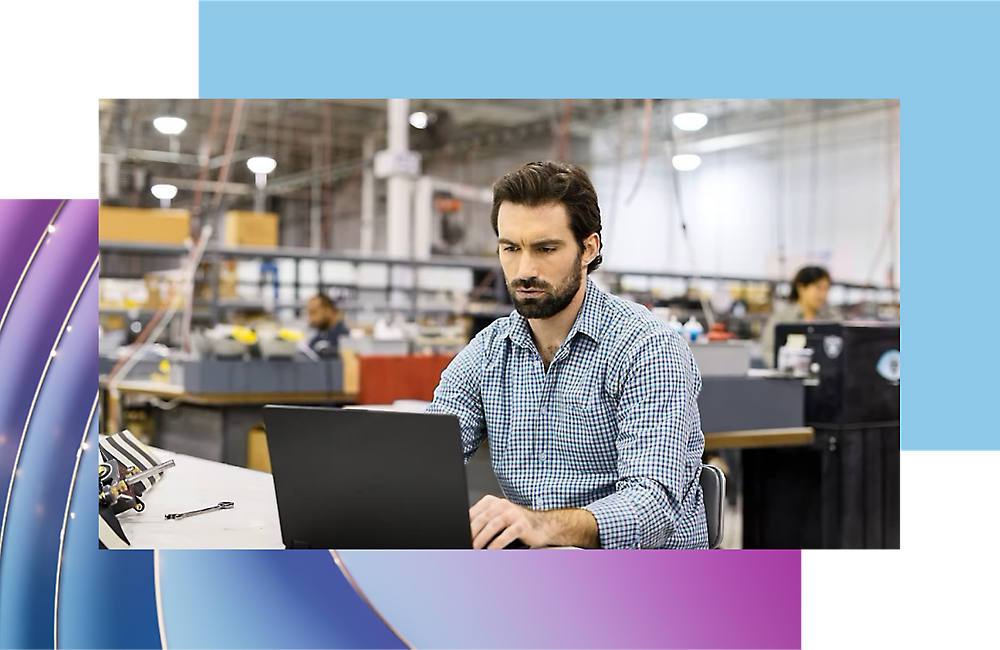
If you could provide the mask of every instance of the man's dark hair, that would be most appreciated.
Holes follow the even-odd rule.
[[[798,301],[799,297],[798,286],[808,286],[823,279],[831,281],[831,277],[829,273],[825,268],[817,266],[808,266],[799,270],[792,283],[791,300]]]
[[[318,300],[323,307],[333,310],[337,310],[337,306],[334,300],[330,296],[321,293],[314,296],[313,299]]]
[[[556,161],[529,163],[499,179],[493,186],[493,201],[491,221],[494,232],[498,235],[498,215],[501,204],[506,201],[514,204],[535,207],[556,204],[564,205],[569,216],[569,224],[582,251],[584,239],[595,232],[599,238],[599,253],[588,266],[588,273],[597,269],[602,264],[601,216],[596,192],[586,172],[579,166]]]

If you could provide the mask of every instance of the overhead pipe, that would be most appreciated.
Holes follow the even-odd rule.
[[[626,202],[627,206],[635,197],[641,185],[647,164],[651,129],[652,119],[652,99],[644,99],[644,106],[643,129],[643,138],[640,162],[640,167],[636,182]]]
[[[224,194],[243,196],[251,195],[255,190],[255,186],[249,184],[230,182],[220,183],[215,181],[205,180],[200,183],[201,190],[205,193],[209,193],[218,192]],[[156,176],[156,182],[166,183],[174,185],[180,190],[194,191],[197,193],[199,186],[199,181],[190,179]]]
[[[900,235],[899,224],[900,220],[899,207],[900,196],[899,173],[899,154],[894,150],[899,143],[898,127],[900,106],[897,100],[891,111],[896,117],[891,123],[890,152],[890,164],[893,170],[892,178],[895,190],[892,202],[893,206],[890,212],[890,218],[892,222],[891,230],[893,231],[890,241],[891,252],[888,285],[893,286],[898,286],[899,278],[898,272],[899,260],[899,241]]]
[[[319,244],[321,236],[322,201],[322,182],[318,173],[313,178],[311,188],[310,221],[310,239],[311,245],[314,250],[319,250]],[[322,166],[322,157],[321,144],[319,140],[313,140],[312,162],[314,171],[319,171]]]
[[[628,129],[631,121],[632,99],[625,99],[622,107],[618,146],[615,164],[615,172],[613,184],[613,194],[611,203],[610,222],[608,240],[613,246],[616,240],[615,235],[619,218],[619,206],[622,170],[624,165],[625,151],[627,144]]]
[[[202,192],[209,168],[212,144],[214,141],[214,135],[221,115],[222,101],[218,99],[215,99],[210,124],[206,139],[203,144],[204,150],[203,164],[200,169],[198,178],[195,188],[195,194],[192,206],[192,216],[200,226],[200,216]],[[177,183],[173,183],[176,187],[181,188]]]
[[[898,253],[896,248],[898,215],[900,196],[900,186],[898,178],[898,157],[894,150],[898,140],[895,130],[898,123],[898,117],[894,120],[894,115],[899,109],[898,103],[894,109],[890,105],[888,113],[889,123],[886,133],[886,141],[887,185],[889,192],[889,204],[886,225],[867,274],[867,285],[873,285],[878,265],[888,244],[890,248],[889,287],[895,286],[896,278],[896,265]]]
[[[331,248],[333,247],[332,236],[332,226],[331,222],[334,205],[332,183],[329,188],[322,187],[323,182],[321,179],[321,191],[326,190],[325,215],[321,216],[321,233],[313,244],[317,248],[321,247],[321,241],[328,241]],[[322,159],[324,168],[329,164],[330,154],[332,147],[332,125],[333,119],[332,106],[326,102],[323,106],[322,125]]]
[[[158,162],[188,166],[196,166],[200,167],[206,162],[201,154],[188,154],[165,151],[129,148],[122,151],[119,157],[123,160],[146,162]],[[239,162],[253,157],[257,152],[244,150],[235,152],[229,157],[232,162]],[[226,156],[220,155],[209,159],[207,166],[211,171],[222,166],[226,160]],[[100,155],[103,162],[107,162],[109,156],[116,155],[115,151],[102,151]]]
[[[362,164],[361,159],[324,166],[319,172],[312,170],[283,177],[281,180],[268,184],[268,194],[286,194],[310,186],[314,178],[327,182],[332,182],[351,175],[357,171]]]
[[[225,183],[227,180],[231,162],[231,158],[239,131],[244,101],[243,99],[236,99],[234,105],[228,137],[224,154],[225,160],[219,172],[217,183]],[[216,191],[213,197],[212,206],[214,212],[219,207],[222,198],[222,194],[218,189],[218,184]]]
[[[572,98],[564,100],[562,116],[557,128],[557,132],[552,144],[550,152],[550,158],[565,161],[568,151],[568,145],[569,127],[573,102]]]

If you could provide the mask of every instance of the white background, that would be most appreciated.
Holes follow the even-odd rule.
[[[98,2],[0,2],[0,76],[0,198],[97,198],[99,185],[98,99],[121,98],[198,97],[198,3],[190,0],[135,2],[115,0]]]
[[[902,551],[803,551],[803,648],[841,650],[852,648],[933,648],[950,650],[997,647],[996,623],[1000,610],[998,587],[1000,568],[995,545],[1000,538],[1000,518],[996,506],[997,473],[1000,452],[910,452],[901,453],[901,487]]]
[[[164,2],[127,2],[119,0],[88,5],[65,2],[3,3],[0,13],[4,34],[0,41],[0,59],[3,63],[3,99],[0,104],[0,198],[93,198],[98,196],[98,99],[124,97],[197,97],[197,3],[189,0]],[[815,551],[803,553],[803,647],[808,649],[883,648],[996,648],[995,622],[1000,612],[996,543],[1000,538],[1000,521],[995,504],[1000,453],[906,452],[902,454],[902,551]]]

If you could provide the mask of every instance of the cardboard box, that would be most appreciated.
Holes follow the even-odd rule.
[[[278,246],[278,215],[274,213],[262,213],[242,211],[228,211],[225,216],[225,242],[227,246],[240,247],[273,247]]]
[[[99,278],[99,303],[100,309],[120,309],[137,308],[145,305],[148,299],[148,289],[146,284],[138,280],[126,280],[107,278]]]
[[[101,206],[99,212],[99,240],[106,241],[141,242],[167,244],[183,244],[190,236],[190,213],[186,210],[134,208],[111,206]]]
[[[265,430],[259,426],[255,426],[248,432],[247,451],[247,468],[255,470],[270,473],[271,467]]]
[[[236,299],[240,297],[238,289],[238,280],[235,261],[221,261],[219,271],[219,298],[226,299]],[[207,301],[212,299],[212,289],[211,285],[213,262],[202,262],[199,266],[196,276],[194,294],[197,299]]]
[[[173,294],[183,295],[183,279],[180,271],[160,271],[147,273],[144,277],[148,295],[145,307],[152,309],[170,305]]]

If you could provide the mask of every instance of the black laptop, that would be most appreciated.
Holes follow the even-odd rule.
[[[288,548],[315,549],[472,549],[469,515],[469,505],[459,421],[452,415],[270,405],[264,407],[264,418],[283,543]]]

